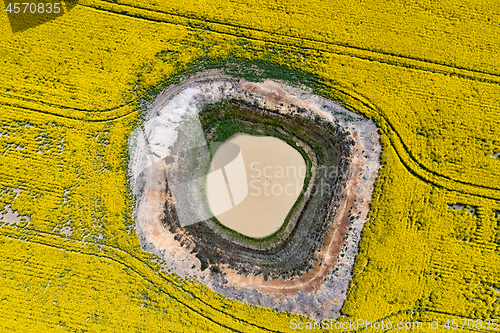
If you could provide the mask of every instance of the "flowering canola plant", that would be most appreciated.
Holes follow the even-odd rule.
[[[228,300],[198,283],[161,271],[154,256],[141,250],[132,218],[133,199],[127,188],[127,137],[140,124],[143,101],[153,98],[158,91],[182,78],[182,74],[206,68],[235,68],[240,74],[257,63],[263,74],[248,72],[246,76],[276,77],[290,71],[296,84],[304,84],[375,121],[382,135],[382,165],[371,206],[370,219],[364,228],[341,323],[354,319],[406,321],[431,321],[457,318],[500,319],[500,159],[496,155],[500,150],[500,28],[499,3],[479,4],[451,1],[436,3],[421,1],[409,7],[403,1],[358,3],[350,0],[319,2],[198,1],[189,4],[148,0],[115,2],[83,0],[64,15],[28,30],[12,33],[7,16],[0,16],[2,33],[0,59],[0,213],[16,212],[18,220],[3,222],[0,228],[2,330],[16,331],[176,331],[180,332],[233,331],[291,331],[290,319],[306,322],[311,319]]]

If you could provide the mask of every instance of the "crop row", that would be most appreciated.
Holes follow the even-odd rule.
[[[494,23],[483,23],[491,8],[457,8],[452,4],[443,5],[445,15],[455,9],[460,17],[474,16],[467,34],[457,33],[459,28],[446,25],[459,42],[429,32],[414,34],[409,31],[423,16],[397,17],[389,13],[385,24],[358,26],[351,35],[353,47],[337,42],[346,40],[345,29],[353,29],[349,13],[359,6],[349,6],[333,22],[314,15],[308,26],[297,25],[299,12],[318,11],[320,3],[297,3],[296,8],[266,8],[266,13],[245,3],[240,6],[252,10],[245,18],[235,11],[193,3],[181,10],[173,3],[142,3],[146,9],[156,5],[157,12],[101,1],[84,1],[59,19],[3,39],[0,90],[0,211],[8,207],[31,219],[17,225],[33,230],[29,237],[12,227],[2,226],[2,304],[3,327],[12,330],[43,328],[50,330],[140,330],[147,327],[154,331],[216,331],[225,325],[237,331],[257,330],[261,327],[286,332],[289,319],[300,317],[258,308],[227,299],[194,282],[180,282],[173,276],[157,273],[149,267],[151,256],[141,251],[133,228],[132,211],[133,201],[127,190],[126,161],[127,137],[139,118],[139,99],[174,81],[174,75],[204,63],[220,67],[236,61],[244,67],[264,63],[280,68],[279,73],[292,68],[311,80],[307,82],[322,95],[339,99],[349,107],[374,119],[381,129],[383,146],[382,167],[376,186],[370,221],[364,230],[351,287],[343,312],[353,318],[379,319],[409,309],[423,309],[428,318],[449,317],[499,318],[499,228],[493,212],[500,211],[499,196],[500,160],[491,156],[500,151],[500,91],[498,76],[498,42],[487,39],[496,34]],[[448,207],[458,203],[478,207],[476,215]],[[446,23],[441,14],[427,14],[430,22]],[[367,30],[382,36],[405,35],[401,38],[372,39]],[[67,246],[82,241],[91,249],[81,255],[82,249]],[[419,59],[408,58],[407,45],[419,45],[413,54]],[[432,39],[432,51],[420,42]],[[46,232],[60,235],[39,240]],[[450,60],[448,50],[459,49]],[[212,18],[205,10],[217,8]],[[414,313],[399,316],[414,319]],[[4,15],[1,24],[8,24]]]

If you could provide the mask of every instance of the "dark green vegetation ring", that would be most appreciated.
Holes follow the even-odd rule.
[[[265,238],[257,239],[244,236],[222,225],[214,218],[181,228],[171,199],[166,201],[164,224],[182,245],[192,249],[202,264],[202,270],[210,267],[215,272],[219,271],[219,266],[226,266],[244,274],[262,275],[266,279],[276,277],[287,279],[303,274],[313,267],[313,262],[317,260],[316,252],[320,250],[323,242],[334,219],[349,171],[351,141],[347,138],[348,133],[339,127],[317,116],[312,119],[309,113],[298,111],[285,114],[277,111],[266,110],[241,101],[233,100],[205,106],[199,115],[207,141],[225,141],[237,133],[274,136],[284,140],[300,152],[306,161],[307,171],[304,183],[304,191],[300,194],[282,226],[277,232]]]

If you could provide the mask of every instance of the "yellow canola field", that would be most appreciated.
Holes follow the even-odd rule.
[[[150,254],[141,251],[131,218],[133,201],[127,190],[127,136],[140,121],[140,100],[167,82],[175,82],[176,75],[206,63],[222,66],[226,62],[262,62],[301,72],[319,93],[339,100],[352,109],[375,119],[383,136],[382,170],[376,184],[370,220],[364,229],[349,294],[341,320],[393,318],[397,321],[463,318],[500,318],[500,219],[500,159],[491,156],[500,151],[500,52],[499,4],[420,1],[409,7],[404,1],[357,4],[346,0],[338,2],[257,3],[248,1],[175,3],[146,1],[130,3],[83,0],[64,16],[31,29],[13,34],[6,16],[0,16],[1,39],[0,64],[0,211],[15,210],[22,219],[18,224],[6,223],[0,228],[2,280],[0,314],[4,331],[149,331],[153,332],[260,331],[290,332],[289,319],[307,319],[227,300],[198,284],[161,272]],[[467,206],[460,211],[449,208],[457,203]]]

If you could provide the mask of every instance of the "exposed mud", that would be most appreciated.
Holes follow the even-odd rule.
[[[163,267],[184,277],[193,276],[210,288],[228,297],[249,303],[310,316],[317,319],[337,317],[346,296],[351,272],[363,224],[366,220],[373,191],[373,184],[379,169],[380,144],[376,126],[370,121],[351,112],[332,102],[298,89],[289,87],[270,81],[259,83],[239,81],[211,72],[205,76],[199,75],[180,86],[171,88],[162,94],[149,108],[144,129],[133,133],[130,140],[131,161],[130,165],[131,187],[137,199],[137,206],[135,210],[136,228],[143,248],[160,256],[164,260]],[[332,200],[324,220],[332,220],[319,239],[321,243],[312,255],[316,260],[298,277],[287,276],[283,278],[275,275],[270,279],[264,274],[256,274],[251,269],[245,272],[232,266],[221,254],[219,263],[203,260],[203,255],[192,241],[190,230],[202,228],[202,224],[191,228],[166,227],[164,221],[176,221],[175,210],[170,209],[174,204],[167,188],[163,158],[168,155],[176,140],[175,135],[153,136],[160,130],[174,130],[179,123],[179,115],[199,112],[204,105],[217,102],[227,98],[238,99],[259,107],[273,110],[284,115],[301,115],[312,119],[319,115],[323,120],[339,126],[349,133],[355,144],[351,149],[350,166],[342,192],[337,200]],[[204,232],[213,232],[209,227]]]
[[[314,263],[314,269],[304,274],[302,278],[285,281],[281,279],[266,281],[260,276],[253,276],[245,277],[233,270],[223,270],[226,274],[225,277],[230,285],[239,288],[255,288],[261,292],[266,293],[275,293],[284,296],[297,295],[299,290],[315,293],[323,284],[325,276],[330,273],[336,267],[341,250],[344,243],[344,238],[348,232],[350,212],[354,207],[359,213],[360,217],[366,217],[369,209],[368,205],[356,205],[356,201],[368,203],[371,199],[372,189],[364,189],[360,191],[359,187],[362,180],[363,165],[367,162],[358,154],[354,156],[350,171],[349,180],[340,201],[340,206],[336,213],[335,221],[328,230],[328,236],[324,239],[322,249],[318,254],[319,261]],[[356,131],[353,135],[357,143],[353,150],[360,151],[361,145],[357,140],[358,134]]]

